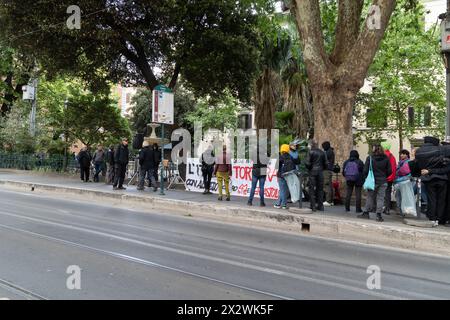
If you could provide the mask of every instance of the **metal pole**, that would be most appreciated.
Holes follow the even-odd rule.
[[[164,191],[164,162],[163,164],[164,156],[164,124],[162,124],[161,127],[161,162],[160,185],[160,195],[164,195],[165,194]]]
[[[64,103],[64,110],[65,114],[64,115],[64,138],[65,142],[64,149],[63,168],[63,171],[66,172],[67,170],[67,143],[68,139],[66,129],[66,118],[67,102],[68,104],[67,98]]]
[[[37,95],[38,79],[34,79],[33,82],[34,94],[32,102],[32,108],[30,118],[30,135],[34,137],[36,133],[35,126],[36,119]]]
[[[446,75],[446,137],[445,141],[449,141],[450,137],[450,53],[445,53]],[[450,0],[447,0],[447,10],[445,19],[448,23],[450,20]]]
[[[302,208],[302,192],[303,194],[302,189],[302,172],[299,172],[298,178],[300,183],[299,190],[300,195],[299,196],[299,208]]]

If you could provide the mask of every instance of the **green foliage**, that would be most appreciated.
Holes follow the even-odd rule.
[[[220,101],[213,101],[210,99],[205,98],[199,99],[193,111],[188,112],[185,118],[186,122],[192,126],[197,122],[202,122],[203,130],[214,129],[224,130],[229,129],[237,129],[238,113],[241,109],[239,103],[231,94],[227,94]]]
[[[29,112],[31,111],[31,107],[26,102],[17,102],[7,116],[0,118],[0,134],[1,148],[7,151],[21,153],[27,153],[34,152],[36,146],[36,142],[29,132]]]
[[[40,129],[46,129],[49,136],[54,138],[66,134],[69,142],[80,140],[84,144],[89,146],[98,143],[107,144],[119,141],[121,137],[130,137],[130,133],[127,121],[121,117],[116,101],[113,100],[110,95],[104,94],[94,94],[86,89],[78,79],[60,78],[53,81],[43,81],[40,86],[39,95],[39,116],[46,125]]]
[[[258,17],[273,8],[273,1],[267,0],[250,1],[246,0],[195,0],[191,1],[181,0],[159,1],[150,0],[132,1],[103,1],[81,0],[76,3],[82,10],[81,30],[70,30],[63,24],[69,16],[66,11],[70,1],[50,0],[37,1],[31,0],[13,1],[3,0],[7,5],[0,6],[0,24],[11,46],[31,56],[36,56],[42,68],[52,75],[58,75],[65,71],[88,80],[92,90],[108,90],[108,80],[115,82],[123,81],[152,88],[161,83],[169,84],[173,88],[179,73],[193,91],[200,95],[221,95],[225,88],[242,99],[249,98],[249,85],[257,72],[259,48],[259,36],[257,31]],[[163,71],[154,73],[155,67]]]
[[[434,130],[443,133],[443,110],[445,106],[445,90],[443,78],[443,64],[439,53],[437,37],[430,31],[426,32],[423,19],[424,9],[422,5],[412,6],[404,0],[394,13],[384,39],[369,72],[369,77],[374,81],[374,91],[369,94],[360,94],[358,98],[359,104],[356,111],[359,116],[363,116],[363,111],[367,108],[373,110],[368,116],[368,120],[372,125],[371,130],[364,133],[367,139],[373,139],[380,135],[381,131],[388,129],[392,135],[397,132],[400,136],[410,137],[419,130],[424,131],[416,116],[423,114],[427,107],[432,107],[432,124],[426,131]],[[408,107],[413,107],[416,115],[415,123],[408,123]]]

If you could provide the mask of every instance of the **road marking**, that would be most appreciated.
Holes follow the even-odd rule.
[[[106,237],[154,248],[179,254],[191,256],[198,258],[236,266],[263,272],[276,274],[300,280],[351,291],[377,297],[387,299],[406,299],[399,296],[371,291],[364,288],[360,288],[349,285],[334,282],[291,273],[269,268],[262,267],[245,263],[201,254],[167,247],[120,236],[105,232],[97,231],[90,229],[77,227],[72,225],[58,223],[42,219],[38,219],[26,216],[18,215],[4,212],[0,212],[3,215],[7,215],[23,219],[51,225]],[[87,248],[91,248],[95,250],[101,250],[84,245],[74,243],[70,241],[55,238],[35,233],[27,230],[18,229],[17,230],[38,236],[47,237],[53,240],[65,242],[72,245],[75,244]],[[439,297],[417,294],[423,298],[432,299],[440,299]],[[8,226],[0,225],[0,227],[16,229]],[[410,294],[416,294],[408,292]]]
[[[295,300],[292,298],[288,297],[252,288],[235,284],[195,273],[172,267],[164,265],[147,260],[111,251],[100,249],[66,240],[44,235],[37,233],[0,224],[0,228],[6,229],[31,235],[44,239],[53,241],[69,245],[75,247],[87,249],[87,250],[104,254],[110,256],[150,266],[173,271],[184,274],[203,279],[218,283],[237,288],[265,295],[284,300]]]

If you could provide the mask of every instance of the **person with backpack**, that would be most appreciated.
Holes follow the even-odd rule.
[[[343,169],[342,173],[345,178],[346,182],[346,189],[345,208],[346,212],[350,212],[350,205],[352,194],[355,189],[356,212],[361,214],[362,210],[361,204],[362,194],[363,179],[364,163],[359,159],[359,154],[356,150],[352,150],[350,153],[349,159],[346,160],[343,165]]]
[[[318,144],[314,139],[310,143],[310,150],[306,158],[305,165],[309,172],[309,187],[310,203],[312,211],[314,212],[318,210],[320,211],[324,211],[323,193],[324,177],[324,171],[329,169],[326,153],[318,148]]]
[[[389,160],[392,170],[390,174],[387,179],[387,187],[385,193],[385,200],[383,212],[384,214],[388,215],[390,214],[391,204],[391,200],[392,188],[396,175],[397,162],[395,156],[390,152],[391,146],[392,145],[388,142],[384,141],[381,145],[385,151],[385,153]]]
[[[394,181],[394,187],[396,191],[396,202],[402,216],[407,214],[417,216],[415,199],[414,194],[413,186],[411,182],[412,176],[411,170],[409,165],[410,161],[410,154],[408,150],[401,150],[400,155],[400,160],[398,163],[396,171],[396,178]]]
[[[274,205],[274,208],[281,209],[287,209],[287,200],[288,186],[286,181],[283,175],[296,169],[296,164],[293,158],[289,154],[290,148],[288,144],[283,144],[280,148],[280,153],[279,157],[277,177],[279,188],[279,195],[277,200]]]
[[[357,216],[359,218],[370,219],[369,212],[375,209],[377,216],[377,222],[383,222],[382,214],[385,201],[385,194],[387,186],[387,178],[392,173],[392,169],[390,161],[386,155],[381,145],[374,145],[372,149],[372,154],[367,157],[364,168],[363,175],[365,181],[364,187],[367,188],[367,197],[363,213]],[[373,181],[365,180],[373,176]]]

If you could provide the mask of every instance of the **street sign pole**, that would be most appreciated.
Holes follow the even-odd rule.
[[[164,149],[164,124],[165,123],[161,124],[161,164],[160,183],[160,195],[165,195],[164,190]]]

